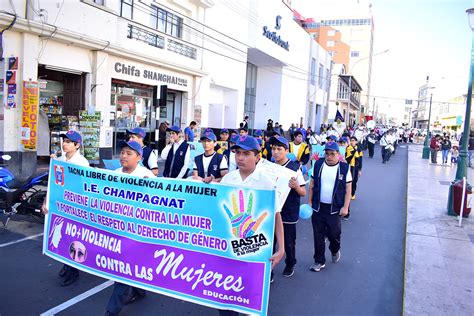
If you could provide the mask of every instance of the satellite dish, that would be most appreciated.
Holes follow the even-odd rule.
[[[367,127],[370,129],[376,128],[375,127],[376,124],[374,120],[371,120],[367,122]]]

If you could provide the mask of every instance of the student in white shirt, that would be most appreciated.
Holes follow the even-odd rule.
[[[238,169],[228,173],[221,179],[221,184],[228,184],[243,187],[248,187],[266,189],[271,189],[275,187],[275,183],[268,177],[264,174],[260,172],[260,168],[257,168],[257,164],[261,158],[260,153],[261,149],[256,139],[251,136],[241,136],[231,148],[235,150],[235,156]],[[272,255],[270,259],[272,266],[272,270],[279,262],[283,257],[285,253],[284,248],[284,241],[283,224],[279,206],[275,214],[275,229],[276,241],[278,245],[278,250]],[[219,310],[220,316],[232,316],[240,314],[233,311]]]
[[[82,145],[82,136],[78,132],[73,130],[69,130],[66,134],[61,134],[60,137],[63,138],[62,146],[62,150],[65,154],[57,158],[55,155],[51,155],[51,159],[56,159],[59,161],[68,162],[76,165],[85,167],[89,167],[89,163],[87,159],[83,156],[81,154],[79,149]],[[58,274],[62,278],[63,278],[60,284],[62,286],[67,286],[75,282],[79,277],[79,270],[73,267],[64,264]],[[47,195],[44,202],[42,206],[42,212],[46,215],[48,211],[49,196]]]
[[[254,137],[250,136],[244,136],[239,138],[236,144],[231,148],[235,149],[236,160],[238,169],[228,173],[222,178],[221,183],[247,187],[267,189],[271,189],[275,187],[275,183],[268,177],[265,174],[261,173],[259,168],[256,168],[257,164],[260,159],[260,147]],[[272,263],[272,270],[284,255],[284,239],[282,219],[280,213],[281,209],[279,207],[275,216],[275,231],[278,247],[278,251],[274,253],[270,260]]]
[[[220,154],[215,151],[215,143],[217,139],[216,135],[212,132],[208,130],[200,139],[202,145],[204,149],[204,153],[195,157],[194,161],[193,174],[193,179],[202,181],[206,183],[215,182],[220,182],[223,176],[228,173],[228,168],[227,159],[224,155]]]
[[[122,141],[119,145],[121,147],[120,158],[121,168],[116,169],[115,171],[143,178],[154,178],[156,177],[151,170],[139,164],[142,159],[143,151],[142,146],[137,142],[132,140],[127,142]],[[146,292],[142,289],[137,288],[117,282],[115,282],[113,292],[109,300],[107,307],[106,315],[118,315],[123,307],[124,305],[132,303],[137,300],[146,296]]]
[[[163,150],[161,156],[165,160],[165,168],[163,174],[164,177],[173,178],[187,178],[188,168],[190,160],[190,151],[189,144],[185,141],[180,138],[181,129],[177,126],[173,126],[167,129],[170,135],[170,142]]]

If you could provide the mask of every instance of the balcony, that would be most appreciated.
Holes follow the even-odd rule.
[[[185,43],[180,41],[176,38],[171,38],[167,36],[163,36],[160,32],[156,31],[152,31],[135,25],[129,24],[128,27],[127,38],[136,40],[157,48],[166,50],[194,60],[196,60],[197,56],[197,49]]]

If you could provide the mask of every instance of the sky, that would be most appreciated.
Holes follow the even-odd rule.
[[[350,4],[359,2],[366,7],[371,3],[375,26],[374,37],[374,54],[389,49],[389,52],[373,57],[373,63],[371,95],[376,96],[381,108],[393,115],[400,110],[405,99],[417,100],[418,88],[426,82],[426,77],[430,75],[430,85],[437,87],[433,90],[433,101],[445,102],[454,97],[467,93],[472,39],[472,32],[469,26],[466,9],[474,7],[474,0],[313,0],[292,0],[292,6],[305,17],[317,17],[322,11],[326,14],[334,12],[334,15],[344,14],[344,9],[351,8]]]

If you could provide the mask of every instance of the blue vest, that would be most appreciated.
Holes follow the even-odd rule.
[[[338,162],[338,169],[335,181],[333,192],[333,196],[331,206],[331,214],[339,213],[340,209],[344,206],[345,197],[346,193],[346,176],[349,169],[349,164],[342,162]],[[315,163],[313,173],[314,181],[312,203],[312,208],[317,212],[319,211],[320,203],[321,179],[322,168],[324,163],[325,163],[325,159],[320,159]]]
[[[152,150],[150,147],[146,146],[142,148],[143,152],[142,158],[142,162],[143,166],[147,168],[147,169],[151,169],[150,168],[148,164],[148,160],[151,154]]]
[[[214,178],[221,178],[221,172],[220,165],[223,158],[223,155],[216,153],[215,153],[211,159],[211,160],[208,167],[207,174],[209,176],[214,176]],[[202,154],[195,157],[195,162],[198,174],[199,177],[204,178],[205,178],[205,174],[203,160],[204,154]]]
[[[298,222],[299,217],[300,199],[300,195],[293,189],[291,189],[287,198],[284,204],[281,213],[283,223],[294,223]],[[297,162],[290,161],[285,167],[296,172],[300,166]]]
[[[228,164],[230,161],[230,157],[231,149],[229,148],[227,149],[223,152],[223,155],[227,157]]]
[[[173,145],[169,152],[165,164],[165,168],[163,174],[164,177],[175,178],[177,177],[184,165],[186,153],[189,147],[188,143],[184,140],[183,142],[176,151],[176,157],[174,157],[175,153],[174,153],[173,149]],[[186,174],[185,174],[183,178],[186,178]],[[174,162],[173,162],[173,158],[174,158]]]

